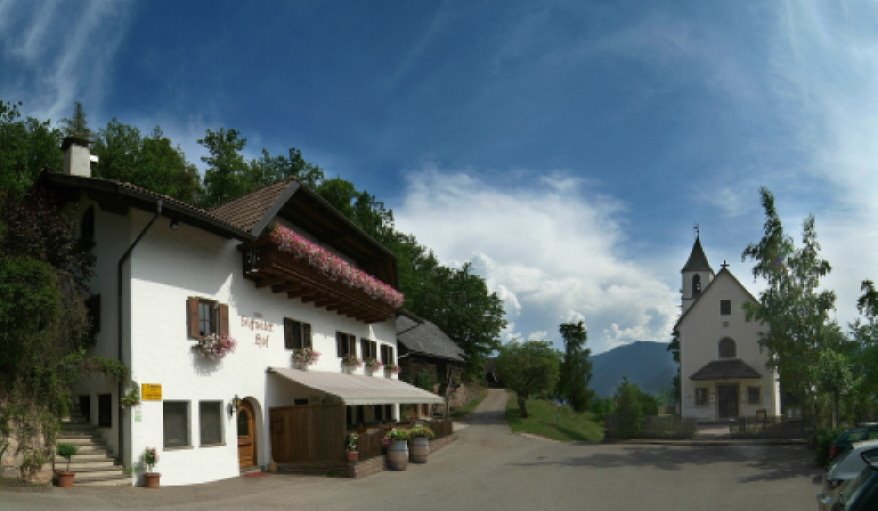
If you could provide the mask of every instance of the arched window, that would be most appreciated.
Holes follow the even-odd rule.
[[[700,295],[701,291],[701,282],[700,275],[696,274],[695,274],[692,279],[692,290],[693,296],[697,296]]]
[[[719,358],[736,358],[736,345],[734,341],[730,338],[726,337],[719,341]]]

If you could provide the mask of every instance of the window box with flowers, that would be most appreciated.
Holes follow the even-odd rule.
[[[294,349],[292,356],[293,366],[299,369],[306,370],[308,367],[317,363],[321,354],[317,351],[309,347]]]
[[[384,371],[386,376],[389,377],[394,374],[399,374],[401,369],[399,365],[391,364],[390,364],[382,366],[384,367]]]
[[[229,336],[222,336],[218,334],[210,334],[199,338],[193,348],[208,360],[213,361],[219,361],[231,352],[234,352],[238,342],[233,338]]]
[[[363,362],[354,354],[349,354],[343,356],[341,361],[342,367],[345,372],[350,373],[357,368],[362,366]]]
[[[364,364],[366,368],[370,374],[373,372],[380,370],[383,365],[380,361],[375,358],[370,357],[365,359]]]

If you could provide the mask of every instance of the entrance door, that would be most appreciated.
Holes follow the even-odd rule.
[[[716,384],[718,416],[720,418],[733,418],[738,416],[738,403],[739,401],[738,384]]]
[[[256,462],[256,442],[255,417],[252,405],[244,399],[241,403],[237,411],[238,454],[239,458],[239,467],[242,469],[255,466]]]

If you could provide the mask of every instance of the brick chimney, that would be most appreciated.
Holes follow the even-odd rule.
[[[86,177],[91,177],[91,163],[96,163],[98,160],[97,156],[91,155],[89,148],[90,141],[84,138],[72,137],[67,137],[63,139],[61,149],[64,153],[63,173],[65,174]]]

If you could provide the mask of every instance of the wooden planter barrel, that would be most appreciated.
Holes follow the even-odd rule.
[[[160,488],[160,481],[161,473],[148,472],[144,474],[145,484],[145,488]]]
[[[429,444],[429,439],[425,437],[416,437],[411,440],[412,445],[411,446],[410,460],[415,463],[426,463],[430,451]]]
[[[388,449],[387,458],[389,469],[399,471],[406,470],[409,457],[407,442],[406,440],[392,440]]]

